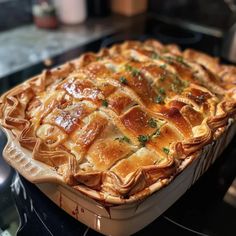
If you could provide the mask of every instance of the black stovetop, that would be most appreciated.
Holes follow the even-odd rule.
[[[189,190],[171,207],[161,216],[148,226],[135,235],[208,235],[217,236],[226,235],[231,236],[236,235],[236,209],[225,200],[225,196],[234,179],[236,178],[236,139],[234,139],[222,155],[210,169],[198,181],[193,187]],[[9,172],[9,177],[4,186],[0,184],[0,193],[2,188],[9,188],[11,183],[11,192],[18,210],[21,224],[19,229],[17,235],[100,235],[86,226],[80,223],[68,215],[54,204],[33,185],[13,171],[11,171],[7,165],[3,164],[2,157],[0,157],[0,171],[4,170]],[[86,51],[98,51],[101,47],[108,46],[127,39],[136,39],[143,40],[147,38],[155,38],[165,43],[177,43],[183,48],[189,47],[204,51],[218,57],[221,49],[221,39],[216,37],[193,31],[174,25],[167,24],[156,19],[148,17],[142,17],[141,20],[137,20],[131,25],[125,29],[112,35],[107,35],[93,42],[78,48],[76,48],[51,59],[53,63],[52,67],[79,56],[82,53]],[[0,92],[1,93],[30,77],[40,72],[46,66],[42,63],[40,63],[8,76],[0,79],[1,83]],[[0,132],[1,150],[6,141],[4,135]],[[0,222],[2,216],[0,210]]]

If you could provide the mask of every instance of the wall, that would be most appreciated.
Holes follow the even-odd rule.
[[[8,30],[8,29],[23,25],[32,22],[31,7],[31,0],[0,0],[0,31]]]
[[[228,29],[232,24],[236,22],[236,0],[229,1],[223,0],[149,0],[149,11],[153,13],[164,15],[170,17],[174,17],[200,24],[221,29],[223,31]],[[229,2],[233,3],[230,6]]]

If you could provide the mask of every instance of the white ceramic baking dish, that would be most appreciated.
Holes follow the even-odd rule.
[[[32,159],[30,151],[22,148],[9,130],[3,129],[7,135],[8,141],[3,153],[5,160],[22,175],[31,182],[35,183],[38,188],[56,204],[76,219],[97,231],[106,235],[129,235],[138,231],[150,223],[159,216],[166,210],[195,183],[198,178],[203,174],[222,152],[232,139],[236,131],[236,123],[230,118],[228,127],[219,137],[219,138],[203,148],[199,157],[195,159],[169,184],[145,199],[141,201],[129,204],[108,206],[98,202],[83,194],[64,184],[61,176],[52,168],[42,163]]]

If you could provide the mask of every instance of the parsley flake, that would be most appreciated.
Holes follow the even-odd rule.
[[[155,100],[156,103],[160,104],[164,104],[164,98],[160,95],[158,95]]]
[[[186,67],[190,68],[192,67],[188,65],[184,60],[182,56],[177,56],[176,58],[176,62],[177,61]]]
[[[175,60],[176,59],[170,56],[165,56],[163,57],[169,64],[173,64],[173,63]]]
[[[162,148],[164,149],[162,149],[164,153],[166,153],[168,155],[170,151],[170,149],[165,147]]]
[[[131,72],[131,73],[133,77],[140,76],[141,74],[139,70],[138,69],[131,66],[127,64],[126,63],[125,68],[126,70]]]
[[[127,84],[127,79],[124,77],[120,77],[120,79],[119,79],[122,84]]]
[[[156,53],[156,52],[152,52],[151,57],[153,59],[157,59],[161,57]]]
[[[179,79],[179,78],[176,74],[173,80],[173,84],[171,84],[171,88],[173,92],[178,93],[182,93],[185,87],[186,88],[188,85],[188,81],[186,81]]]
[[[117,140],[120,142],[125,142],[130,143],[130,139],[126,136],[122,136],[124,137],[118,137],[114,139]]]
[[[150,118],[148,122],[148,125],[152,128],[156,128],[157,127],[157,123],[155,119],[151,118]]]
[[[108,101],[106,100],[102,100],[102,106],[107,107],[108,107]]]
[[[132,70],[132,76],[134,76],[135,77],[140,75],[140,71],[138,69],[134,68]]]
[[[164,50],[163,48],[161,52],[164,53],[168,53],[169,52],[168,48],[164,48]]]
[[[166,69],[166,64],[163,64],[159,66],[161,69]]]
[[[178,77],[176,74],[173,81],[173,83],[177,85],[181,85],[182,83],[182,82]]]
[[[159,79],[162,83],[166,78],[166,75],[165,74],[161,74],[159,78]]]
[[[182,91],[181,87],[180,89],[176,84],[171,84],[171,88],[173,92],[177,93],[181,93]]]
[[[160,94],[165,95],[166,93],[164,88],[160,88],[159,91]]]
[[[148,135],[139,135],[138,140],[142,146],[146,146],[145,145],[149,140],[150,139]]]
[[[132,71],[132,66],[131,66],[127,64],[125,66],[125,70],[130,71]]]
[[[185,88],[189,86],[190,82],[186,80],[184,80],[182,81],[184,88],[185,86]]]

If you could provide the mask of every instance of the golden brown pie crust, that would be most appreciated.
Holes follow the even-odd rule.
[[[236,67],[219,64],[219,60],[200,52],[189,49],[182,51],[175,45],[163,45],[159,42],[154,40],[148,40],[144,42],[130,41],[102,50],[98,53],[86,53],[79,58],[52,70],[48,70],[12,89],[2,96],[0,102],[0,113],[1,125],[5,128],[11,130],[21,146],[32,151],[32,158],[40,161],[55,168],[59,175],[63,175],[65,183],[80,191],[100,200],[114,199],[110,202],[122,203],[140,199],[167,184],[190,163],[200,155],[202,148],[219,137],[226,128],[230,118],[234,118],[236,110]]]

